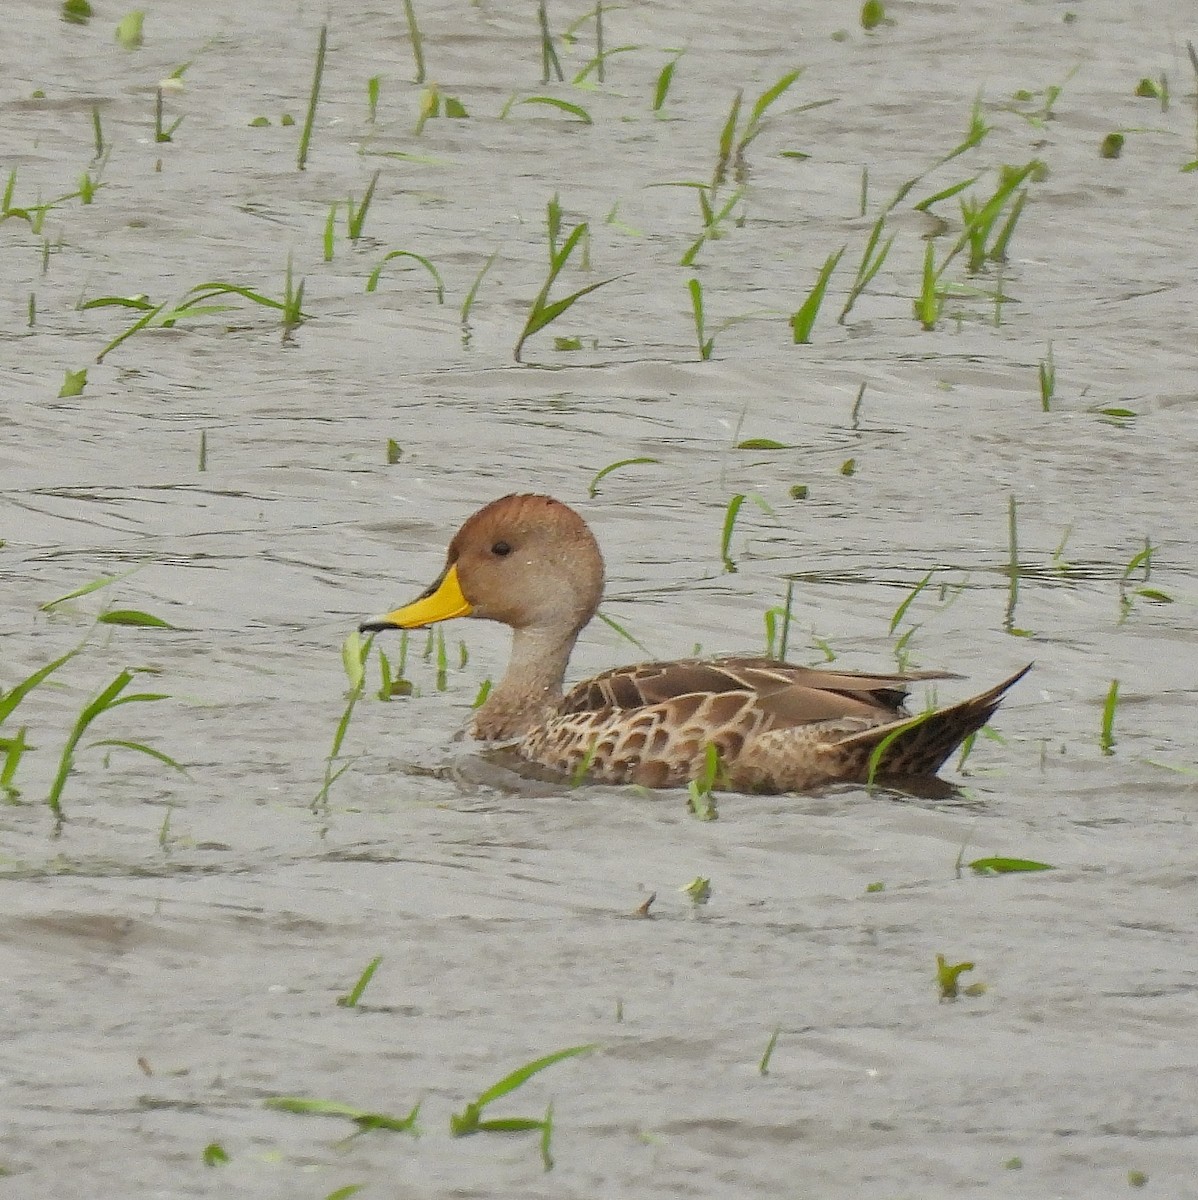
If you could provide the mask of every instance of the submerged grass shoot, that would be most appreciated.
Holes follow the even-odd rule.
[[[1048,342],[1046,358],[1040,361],[1038,369],[1038,377],[1042,411],[1046,412],[1050,411],[1052,399],[1055,393],[1055,366],[1051,342]]]
[[[1031,631],[1017,627],[1014,622],[1019,593],[1019,582],[1022,571],[1019,562],[1017,515],[1017,503],[1013,494],[1008,497],[1008,560],[1006,572],[1008,579],[1008,595],[1003,624],[1004,630],[1010,635],[1020,637],[1032,637]]]
[[[768,1075],[770,1062],[780,1034],[780,1026],[776,1026],[773,1031],[769,1039],[764,1052],[758,1066],[759,1075]]]

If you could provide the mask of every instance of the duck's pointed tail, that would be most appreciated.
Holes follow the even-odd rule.
[[[873,727],[837,740],[827,750],[852,766],[851,774],[863,779],[870,777],[897,779],[934,776],[946,760],[966,737],[984,726],[999,706],[1006,692],[1030,670],[1033,664],[1029,663],[1013,675],[984,692],[955,704],[910,718]]]

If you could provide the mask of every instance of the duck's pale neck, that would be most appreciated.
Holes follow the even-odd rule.
[[[544,719],[562,698],[565,670],[579,631],[533,626],[514,629],[508,667],[501,681],[493,687],[487,699],[475,715],[472,725],[474,736],[486,740],[499,740],[522,735]]]

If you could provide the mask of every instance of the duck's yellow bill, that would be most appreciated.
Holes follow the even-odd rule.
[[[402,629],[414,629],[457,617],[470,615],[473,610],[471,605],[462,592],[455,565],[451,565],[437,581],[417,600],[394,611],[362,623],[359,628],[362,633],[395,628]]]

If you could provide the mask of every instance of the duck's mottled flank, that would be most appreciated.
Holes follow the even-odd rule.
[[[875,748],[893,735],[877,767],[878,778],[915,780],[932,778],[963,739],[986,723],[1007,691],[1031,665],[977,696],[914,718],[902,707],[912,680],[952,677],[938,672],[870,675],[808,668],[753,656],[651,662],[610,669],[562,693],[564,674],[575,640],[599,606],[604,582],[603,558],[588,526],[574,510],[546,495],[512,495],[492,502],[468,519],[451,541],[444,573],[418,601],[363,624],[362,629],[413,628],[461,614],[500,621],[514,629],[509,669],[471,722],[473,735],[485,740],[513,739],[526,760],[571,776],[584,769],[589,779],[654,787],[681,786],[703,774],[709,745],[719,752],[722,788],[743,791],[801,791],[838,781],[865,781]]]

